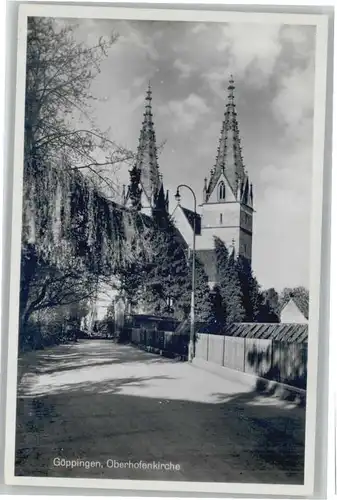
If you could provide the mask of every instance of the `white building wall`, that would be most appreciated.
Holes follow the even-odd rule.
[[[209,203],[202,205],[202,219],[201,223],[202,229],[206,228],[225,227],[231,227],[235,226],[238,228],[240,224],[240,204],[237,202],[229,202],[225,203]],[[221,221],[221,213],[222,215],[222,224]]]
[[[285,306],[282,310],[280,315],[280,319],[281,323],[294,323],[301,324],[308,323],[308,321],[298,308],[294,301],[291,299]]]

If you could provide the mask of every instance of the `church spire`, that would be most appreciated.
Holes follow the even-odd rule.
[[[142,125],[136,159],[136,163],[137,167],[140,171],[140,182],[143,193],[150,204],[152,204],[158,193],[161,185],[159,173],[156,139],[153,120],[152,107],[152,91],[150,82],[149,82],[145,100],[145,106]]]
[[[142,125],[140,133],[135,163],[130,172],[129,199],[132,206],[138,210],[143,209],[149,213],[154,208],[162,183],[159,171],[156,141],[152,109],[152,91],[150,81],[146,94]]]
[[[236,198],[237,197],[239,186],[244,181],[246,176],[244,168],[239,128],[237,117],[234,90],[235,92],[235,83],[231,74],[227,89],[228,93],[226,106],[220,134],[219,143],[215,164],[215,166],[212,171],[208,188],[208,198],[209,198],[217,183],[222,173],[225,175]]]

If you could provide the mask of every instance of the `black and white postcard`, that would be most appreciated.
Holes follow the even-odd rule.
[[[324,138],[327,49],[327,20],[325,15],[240,13],[222,11],[64,6],[22,5],[19,14],[10,294],[6,446],[6,480],[7,484],[87,487],[185,492],[300,495],[312,494],[314,477],[317,357],[319,317]]]

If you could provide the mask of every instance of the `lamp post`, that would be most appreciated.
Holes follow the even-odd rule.
[[[177,187],[177,191],[175,197],[178,203],[180,204],[181,197],[180,194],[180,188],[186,188],[192,193],[194,201],[194,207],[193,230],[192,253],[192,281],[191,298],[190,321],[190,334],[188,350],[188,361],[192,363],[195,353],[195,251],[196,229],[196,196],[194,192],[191,187],[185,184],[182,184]]]

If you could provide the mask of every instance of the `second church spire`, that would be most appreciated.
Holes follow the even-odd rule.
[[[158,210],[158,206],[167,209],[168,198],[164,196],[162,179],[159,171],[156,138],[153,120],[152,105],[152,90],[149,82],[145,100],[145,106],[136,157],[134,165],[130,172],[130,183],[126,199],[126,203],[130,202],[132,207],[137,210],[141,210],[148,215],[152,215],[154,210]]]
[[[215,165],[211,172],[211,175],[206,195],[206,201],[208,200],[214,189],[222,173],[225,175],[235,196],[237,196],[241,187],[246,181],[246,177],[242,155],[241,142],[234,95],[235,86],[232,75],[229,80],[227,102],[221,129]]]

